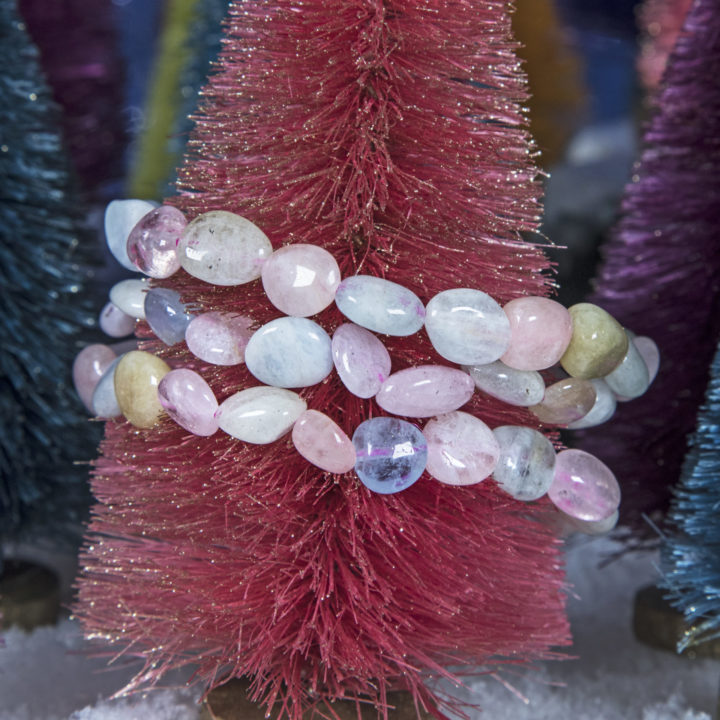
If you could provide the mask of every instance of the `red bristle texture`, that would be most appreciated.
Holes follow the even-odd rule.
[[[523,505],[501,492],[491,479],[467,488],[443,486],[426,475],[407,491],[391,496],[369,493],[353,473],[337,477],[317,470],[296,453],[288,437],[268,446],[247,445],[220,432],[210,438],[194,438],[166,419],[146,432],[109,422],[92,484],[98,501],[84,554],[77,609],[88,634],[106,638],[147,659],[134,687],[155,682],[170,668],[196,664],[196,676],[210,689],[231,676],[252,675],[254,697],[293,720],[318,700],[346,697],[368,698],[382,715],[388,689],[408,688],[422,707],[443,702],[425,683],[450,665],[468,672],[480,665],[554,657],[551,647],[568,644],[560,543],[544,520],[552,512],[546,500]],[[321,244],[336,257],[343,273],[380,275],[411,288],[425,303],[438,291],[460,286],[481,288],[502,303],[519,295],[549,293],[548,262],[538,247],[520,240],[520,233],[538,231],[540,189],[521,105],[527,97],[509,31],[509,2],[361,0],[248,1],[233,4],[219,67],[206,90],[174,203],[192,217],[215,208],[239,213],[259,225],[277,246],[290,242]],[[181,272],[161,284],[178,289],[197,309],[231,311],[251,316],[257,327],[281,314],[268,302],[259,281],[240,287],[213,287]],[[350,435],[363,419],[382,413],[373,401],[351,397],[334,373],[320,385],[300,391],[310,407],[328,413]],[[242,388],[258,384],[243,367],[208,366],[190,355],[183,343],[170,349],[149,338],[143,345],[175,365],[195,368],[209,382],[220,402]],[[408,338],[384,338],[396,370],[428,362],[444,364],[422,332]],[[537,425],[528,412],[478,394],[466,409],[490,424]],[[314,318],[330,333],[344,320],[334,306]]]

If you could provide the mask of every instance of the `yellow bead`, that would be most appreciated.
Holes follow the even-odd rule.
[[[607,312],[594,304],[580,303],[568,308],[573,322],[573,331],[569,346],[560,360],[561,365],[570,376],[588,379],[603,377],[613,371],[622,361],[628,351],[628,337],[622,326]]]
[[[133,425],[139,428],[149,428],[155,425],[163,409],[158,398],[158,386],[163,377],[170,371],[170,367],[161,359],[145,351],[131,351],[121,358],[115,370],[114,383],[118,404],[125,418]]]

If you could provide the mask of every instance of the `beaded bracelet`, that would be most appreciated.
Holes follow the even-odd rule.
[[[481,419],[461,410],[477,389],[512,405],[528,407],[543,424],[574,428],[593,427],[612,417],[618,400],[630,400],[645,392],[657,372],[660,357],[652,339],[634,336],[602,309],[584,302],[568,309],[545,297],[520,297],[502,306],[480,289],[458,288],[440,292],[425,306],[410,289],[379,277],[356,275],[344,279],[332,254],[317,246],[294,244],[275,249],[261,230],[245,218],[222,210],[202,214],[188,224],[180,210],[136,200],[111,202],[106,212],[106,234],[111,251],[125,267],[133,267],[154,278],[167,278],[181,267],[192,276],[212,284],[234,286],[261,279],[268,300],[285,315],[253,331],[251,319],[221,312],[189,313],[175,290],[148,287],[143,280],[129,279],[116,284],[100,317],[101,328],[115,338],[131,333],[135,319],[145,319],[158,338],[169,346],[185,340],[190,351],[204,362],[220,365],[244,364],[261,385],[240,390],[219,405],[208,383],[192,369],[174,369],[150,353],[134,350],[118,358],[109,347],[94,344],[81,352],[74,365],[75,384],[86,406],[100,418],[123,416],[136,427],[152,428],[163,410],[180,426],[197,436],[210,436],[220,429],[243,442],[269,444],[290,432],[294,446],[305,459],[328,473],[354,472],[369,489],[382,494],[396,493],[412,485],[424,472],[449,485],[473,485],[492,475],[500,487],[517,500],[533,501],[547,494],[558,509],[575,519],[610,530],[616,520],[621,491],[613,474],[598,458],[579,450],[555,451],[549,439],[530,427],[504,426],[491,430]],[[429,419],[422,431],[409,421],[388,415],[367,419],[356,428],[351,440],[329,416],[307,407],[304,398],[291,390],[321,383],[334,369],[350,394],[375,400],[387,414]],[[424,327],[437,354],[460,367],[425,365],[391,373],[391,357],[377,335],[410,336]],[[331,336],[310,317],[334,303],[347,320]],[[546,387],[540,372],[559,364],[569,377]]]

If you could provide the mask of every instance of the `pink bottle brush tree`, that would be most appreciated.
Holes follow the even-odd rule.
[[[97,500],[84,554],[77,609],[88,634],[108,640],[147,660],[134,685],[157,682],[166,671],[192,663],[198,679],[211,689],[231,677],[250,676],[252,697],[294,720],[311,704],[339,698],[359,698],[382,709],[389,689],[409,689],[418,704],[441,714],[442,700],[428,684],[429,677],[476,671],[477,667],[547,658],[568,641],[560,544],[545,520],[553,511],[547,499],[521,504],[489,480],[467,487],[449,487],[423,475],[410,489],[389,495],[370,492],[353,473],[331,474],[309,464],[294,449],[288,435],[268,445],[245,444],[224,433],[197,438],[165,417],[144,431],[121,421],[109,422],[92,483]],[[383,277],[410,288],[425,304],[440,291],[458,287],[480,288],[502,304],[519,296],[549,294],[548,263],[540,248],[519,238],[538,229],[540,188],[521,104],[528,98],[510,33],[509,2],[444,0],[281,0],[271,3],[250,0],[232,3],[220,65],[206,88],[173,203],[190,218],[219,209],[247,217],[267,234],[275,248],[294,243],[318,245],[333,254],[344,277],[360,274]],[[161,282],[197,310],[241,313],[259,327],[279,316],[258,280],[235,288],[205,283],[182,271]],[[140,325],[145,347],[171,365],[200,371],[221,403],[240,389],[258,384],[243,365],[223,366],[200,362],[182,341],[167,348]],[[329,414],[350,437],[361,422],[381,413],[375,401],[350,394],[334,372],[324,382],[299,392],[309,408]],[[383,339],[396,370],[441,361],[424,333]],[[490,425],[539,425],[529,412],[477,392],[466,409]],[[333,304],[313,318],[330,334],[345,321]]]

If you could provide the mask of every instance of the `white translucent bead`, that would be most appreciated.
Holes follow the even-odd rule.
[[[105,211],[104,224],[106,239],[109,250],[118,262],[127,269],[135,272],[139,269],[130,259],[127,252],[127,241],[130,233],[135,226],[146,214],[159,206],[157,202],[135,199],[126,200],[115,200],[109,203]]]
[[[141,279],[128,279],[119,282],[112,287],[109,294],[110,301],[124,313],[134,318],[141,319],[145,319],[145,298],[149,288],[145,281]]]
[[[122,414],[116,395],[114,382],[115,370],[122,357],[122,355],[115,359],[105,372],[96,386],[92,396],[92,410],[95,417],[106,419],[117,417]]]
[[[649,386],[650,380],[648,366],[630,336],[628,336],[628,349],[621,363],[610,373],[603,378],[614,393],[624,399],[630,400],[638,397],[645,393]]]
[[[464,366],[463,370],[467,371],[478,389],[511,405],[526,407],[540,403],[544,397],[545,387],[543,379],[539,372],[518,370],[509,367],[500,361],[477,366]]]
[[[582,418],[567,425],[567,428],[571,430],[578,430],[597,426],[606,422],[614,415],[617,404],[617,398],[606,382],[601,379],[593,379],[589,381],[594,386],[596,393],[595,403],[589,412]]]

